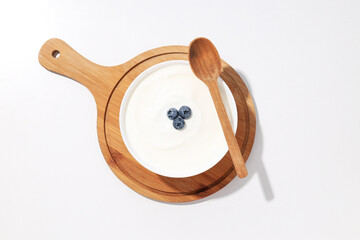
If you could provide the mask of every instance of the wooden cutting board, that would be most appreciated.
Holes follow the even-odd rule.
[[[128,87],[139,74],[156,64],[172,60],[188,60],[188,46],[166,46],[147,51],[120,65],[109,67],[101,66],[91,62],[79,54],[63,41],[59,39],[49,39],[42,47],[39,53],[39,61],[42,66],[51,71],[68,77],[79,82],[88,88],[94,97],[97,105],[97,132],[101,149],[107,163],[116,176],[128,186],[143,196],[157,200],[169,202],[186,202],[201,199],[219,190],[231,181],[236,176],[229,151],[220,162],[207,171],[193,177],[179,178],[172,178],[159,175],[147,169],[138,163],[129,152],[125,145],[121,135],[119,124],[119,114],[121,102]],[[245,161],[248,159],[254,141],[256,126],[256,117],[252,98],[244,82],[234,69],[224,61],[222,61],[222,72],[220,76],[229,87],[235,99],[238,113],[238,125],[236,136]]]

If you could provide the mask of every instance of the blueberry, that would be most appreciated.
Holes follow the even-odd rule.
[[[184,119],[180,118],[182,117],[178,117],[173,120],[173,124],[174,128],[178,130],[182,129],[185,125],[185,123]]]
[[[167,115],[170,120],[174,120],[178,115],[178,110],[174,108],[170,108],[167,113]]]
[[[191,109],[187,106],[182,106],[179,110],[179,115],[184,119],[188,119],[191,115]]]

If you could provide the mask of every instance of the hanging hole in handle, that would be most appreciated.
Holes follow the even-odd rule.
[[[54,50],[52,53],[52,56],[55,58],[59,58],[60,56],[60,52],[58,50]]]

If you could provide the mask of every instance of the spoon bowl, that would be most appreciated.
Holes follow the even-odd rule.
[[[189,61],[193,72],[199,79],[203,81],[207,84],[207,81],[216,81],[221,72],[221,59],[217,50],[210,40],[203,38],[197,38],[190,43],[189,54]]]

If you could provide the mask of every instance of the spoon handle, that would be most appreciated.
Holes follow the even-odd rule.
[[[221,97],[216,79],[208,82],[207,85],[211,94],[218,115],[225,137],[235,169],[238,177],[243,178],[247,176],[248,174],[243,157],[236,139],[223,103]]]

